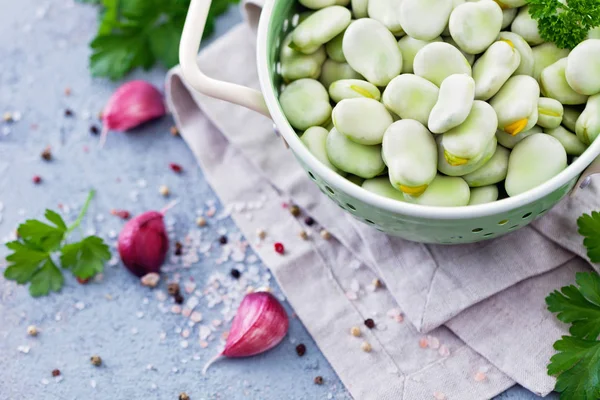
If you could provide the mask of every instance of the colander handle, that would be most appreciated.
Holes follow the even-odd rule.
[[[571,197],[574,197],[579,189],[581,189],[589,184],[588,178],[592,176],[600,173],[600,156],[593,161],[581,175],[578,180],[576,184],[572,190],[570,194]]]
[[[200,69],[197,63],[197,56],[209,10],[212,0],[192,0],[187,15],[179,47],[179,59],[185,81],[196,90],[208,96],[240,105],[260,113],[270,118],[269,112],[261,92],[247,87],[211,78],[205,75]]]

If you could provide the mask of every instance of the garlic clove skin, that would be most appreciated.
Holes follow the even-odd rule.
[[[269,292],[255,292],[245,296],[236,313],[222,355],[230,358],[251,356],[262,353],[278,345],[286,335],[289,327],[289,320],[286,311],[276,298]]]
[[[125,224],[118,237],[118,250],[121,258],[127,269],[135,275],[141,277],[152,272],[159,273],[162,265],[166,257],[169,245],[169,241],[163,219],[163,214],[156,211],[150,211],[145,213],[141,214],[130,220]]]
[[[127,131],[151,120],[164,116],[166,113],[166,109],[162,95],[156,87],[146,81],[140,80],[136,80],[125,83],[116,90],[107,103],[102,113],[102,121],[104,125],[101,138],[101,146],[105,142],[107,134],[109,130],[121,131]]]

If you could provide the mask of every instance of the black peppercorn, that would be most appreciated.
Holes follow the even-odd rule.
[[[188,396],[187,393],[183,392],[181,393],[180,394],[178,398],[180,400],[190,400],[189,394]]]
[[[49,146],[45,148],[41,154],[41,158],[46,161],[51,161],[52,159],[52,153],[50,148]]]
[[[59,376],[61,375],[61,371],[59,369],[56,369],[52,370],[52,376],[55,377]]]
[[[324,380],[322,376],[316,376],[314,379],[314,383],[318,385],[322,385]]]
[[[301,212],[300,208],[296,205],[291,205],[289,209],[291,214],[295,217],[296,217],[300,216]]]
[[[373,319],[369,318],[364,321],[364,323],[369,329],[373,329],[375,327],[375,323]]]
[[[309,216],[310,217],[306,217],[304,221],[307,226],[311,226],[314,225],[315,222],[313,218]]]
[[[174,296],[175,303],[180,305],[183,304],[184,300],[183,296],[179,293]]]
[[[102,360],[100,356],[96,355],[92,355],[90,359],[91,364],[95,366],[99,366],[102,364]]]
[[[66,117],[70,117],[74,114],[72,110],[67,108],[66,110],[65,108],[64,114]]]
[[[230,274],[233,278],[238,279],[240,278],[241,274],[242,273],[238,270],[234,268],[232,270],[231,268]]]
[[[175,283],[171,283],[167,285],[167,290],[170,296],[175,296],[179,294],[180,294],[180,289],[179,284]]]
[[[296,351],[298,355],[298,356],[302,357],[306,352],[306,346],[303,344],[298,344],[296,347]]]
[[[90,133],[94,135],[98,135],[100,133],[100,129],[97,126],[93,125],[91,126],[90,127]]]
[[[225,245],[223,244],[227,244],[228,240],[226,236],[222,235],[224,236],[220,236],[219,239],[220,244]]]
[[[175,244],[175,249],[174,253],[177,257],[178,256],[182,255],[183,251],[183,246],[178,240]]]

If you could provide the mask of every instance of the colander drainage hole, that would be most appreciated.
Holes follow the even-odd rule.
[[[346,205],[350,210],[355,211],[356,211],[356,208],[352,205],[348,203],[346,203]]]
[[[524,214],[522,218],[525,219],[531,216],[533,214],[530,212],[528,213],[525,214],[525,216]]]
[[[335,195],[335,191],[334,193],[333,189],[326,185],[325,188],[331,195]]]
[[[519,225],[514,225],[510,227],[509,230],[513,230],[519,227]]]
[[[494,235],[493,234],[493,233],[487,233],[482,236],[487,237]]]
[[[309,171],[308,173],[309,177],[313,180],[316,180],[315,176],[312,174],[313,173]]]
[[[365,219],[365,221],[366,223],[374,225],[375,223],[372,221],[368,219]]]
[[[510,221],[506,219],[504,220],[503,220],[499,222],[498,221],[498,225],[502,226],[508,223]]]
[[[476,228],[471,231],[474,233],[478,233],[484,230],[482,229],[484,228]]]

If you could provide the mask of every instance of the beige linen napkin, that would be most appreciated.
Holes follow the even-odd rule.
[[[350,392],[357,399],[483,399],[492,397],[517,382],[537,393],[546,394],[553,388],[554,380],[546,375],[546,365],[553,352],[552,343],[566,330],[545,310],[544,297],[555,288],[570,283],[576,271],[588,269],[575,225],[576,218],[583,212],[595,208],[598,190],[595,185],[579,193],[577,199],[566,200],[533,225],[492,241],[464,246],[438,246],[418,244],[387,236],[347,216],[310,181],[282,140],[275,137],[271,120],[248,110],[198,94],[186,86],[179,68],[174,68],[167,78],[167,99],[182,135],[196,156],[207,178],[224,204],[260,201],[264,206],[254,211],[251,219],[241,212],[233,211],[232,217],[279,282],[290,303]],[[201,53],[198,62],[205,73],[214,78],[258,88],[253,32],[260,8],[255,4],[247,4],[249,25],[240,25]],[[326,242],[319,237],[318,228],[310,230],[312,240],[304,241],[297,235],[305,226],[280,205],[290,200],[299,205],[334,235],[335,239]],[[283,257],[272,251],[272,241],[282,241],[287,248]],[[268,230],[267,242],[256,241],[257,228]],[[355,339],[349,333],[351,326],[360,326],[364,336]],[[362,324],[365,318],[373,318],[377,327],[371,331]],[[375,289],[370,282],[377,277],[384,282],[384,287]],[[361,344],[368,341],[374,350],[369,353],[361,351]]]

